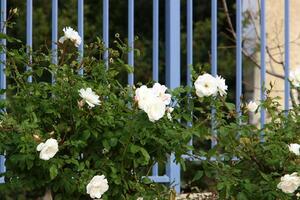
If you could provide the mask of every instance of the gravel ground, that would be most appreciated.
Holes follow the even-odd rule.
[[[176,197],[176,200],[216,200],[218,199],[216,194],[210,192],[206,192],[204,193],[197,193],[183,194],[179,195],[181,196]]]

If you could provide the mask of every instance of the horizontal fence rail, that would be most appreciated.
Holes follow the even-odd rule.
[[[193,45],[194,36],[193,33],[194,20],[193,19],[194,5],[196,1],[190,0],[186,0],[186,46],[187,58],[181,58],[181,25],[180,21],[181,13],[181,0],[164,0],[166,1],[153,0],[152,15],[152,78],[155,82],[159,82],[160,63],[159,62],[159,44],[161,36],[159,34],[159,21],[163,13],[165,15],[165,58],[166,68],[165,72],[166,84],[171,90],[181,85],[181,74],[180,67],[182,59],[186,59],[186,85],[192,86],[192,77],[190,67],[194,64],[193,57],[194,52]],[[235,99],[237,115],[240,116],[241,112],[241,100],[243,93],[243,54],[244,52],[242,44],[243,38],[243,0],[236,0],[236,24],[234,36],[236,43],[236,78],[235,76],[236,90]],[[180,193],[181,172],[179,164],[175,162],[175,155],[171,151],[163,175],[159,175],[159,168],[158,163],[153,164],[152,175],[148,177],[155,182],[168,184],[175,189],[177,193]],[[284,44],[285,48],[284,55],[284,110],[289,111],[290,91],[289,78],[290,57],[289,52],[290,48],[289,43],[290,42],[289,33],[290,29],[289,24],[290,20],[289,13],[290,0],[284,0]],[[265,86],[266,82],[266,47],[267,43],[266,32],[266,0],[261,0],[259,5],[260,9],[260,64],[261,68],[260,73],[260,100],[266,100]],[[221,1],[215,0],[211,0],[211,74],[217,77],[218,67],[218,5]],[[134,67],[134,60],[135,2],[134,0],[128,0],[128,14],[127,18],[128,44],[129,50],[128,55],[128,65]],[[52,54],[51,63],[55,65],[58,64],[57,50],[58,34],[58,0],[52,0],[51,23],[51,50]],[[109,0],[102,0],[102,36],[105,49],[103,56],[107,69],[109,66],[109,8],[110,10]],[[78,61],[81,62],[84,54],[84,0],[77,0],[77,20],[78,32],[82,39],[82,41],[78,49],[79,54]],[[32,42],[32,15],[33,7],[32,0],[27,0],[26,9],[26,41],[27,51],[31,62]],[[0,55],[0,89],[6,89],[6,78],[5,73],[6,55],[4,50]],[[1,33],[6,34],[7,0],[1,0]],[[215,108],[211,108],[212,118],[211,122],[212,130],[211,148],[217,145],[217,136],[215,119]],[[181,156],[187,160],[196,161],[208,160],[204,157],[194,157],[191,152],[186,152],[189,154]],[[261,107],[260,114],[260,124],[263,129],[266,119],[266,110]],[[5,155],[0,156],[0,173],[5,172]],[[128,85],[133,86],[135,82],[134,77],[134,73],[128,73]],[[165,3],[165,12],[160,14],[159,9],[161,3]],[[6,40],[1,38],[1,45],[6,47]],[[4,177],[0,177],[0,183],[4,183]],[[83,69],[79,69],[79,74],[84,74]],[[193,146],[193,137],[188,144]],[[55,83],[55,77],[52,76],[52,82]],[[192,126],[192,122],[188,122],[187,126]],[[29,71],[31,66],[24,66]],[[31,75],[27,81],[32,82]],[[0,96],[4,100],[5,94]]]

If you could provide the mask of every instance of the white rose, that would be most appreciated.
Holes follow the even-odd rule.
[[[249,111],[251,112],[255,112],[257,110],[258,106],[255,101],[250,101],[246,106]]]
[[[68,39],[72,41],[76,47],[80,47],[79,46],[81,43],[81,38],[78,33],[78,32],[73,29],[70,27],[66,27],[62,30],[64,31],[64,36],[62,36],[59,40],[60,43],[64,43],[64,41]]]
[[[299,67],[295,70],[290,72],[289,78],[292,84],[296,87],[300,87],[300,67]]]
[[[300,145],[296,143],[293,143],[289,145],[289,150],[296,155],[300,156],[298,155],[300,155],[300,150],[299,152],[300,148]]]
[[[135,94],[135,99],[138,103],[138,107],[144,111],[147,106],[149,102],[149,100],[155,98],[155,96],[153,92],[150,88],[146,88],[148,87],[144,85],[142,86],[141,87],[136,89]]]
[[[53,157],[55,156],[55,155],[58,151],[58,143],[56,139],[49,138],[45,143],[41,143],[37,146],[36,150],[40,152],[40,156],[39,154],[40,159],[44,160],[48,160]]]
[[[280,182],[277,186],[277,188],[282,190],[285,193],[293,193],[299,187],[300,183],[300,178],[296,172],[295,172],[290,175],[291,174],[287,174],[282,177]]]
[[[162,99],[162,101],[166,104],[164,105],[169,105],[171,101],[171,95],[169,94],[164,93],[166,92],[167,88],[165,85],[162,85],[158,83],[155,83],[152,88],[152,90],[156,96]]]
[[[101,197],[109,188],[108,182],[104,175],[97,175],[92,178],[92,179],[88,184],[86,187],[87,194],[89,194],[91,198],[95,198],[100,199]]]
[[[218,85],[216,80],[212,75],[208,74],[203,74],[198,77],[194,84],[196,91],[197,96],[202,97],[207,96],[216,95],[218,91]]]
[[[150,121],[153,122],[158,120],[164,116],[166,110],[166,106],[164,102],[160,99],[159,98],[155,98],[150,101],[149,101],[147,106],[145,110],[144,110],[147,114]]]
[[[166,109],[166,105],[170,104],[171,100],[171,96],[170,94],[166,94],[167,87],[158,83],[155,83],[152,88],[148,88],[148,87],[144,85],[139,88],[136,89],[135,94],[135,99],[138,103],[138,107],[146,112],[150,121],[153,122],[158,120],[164,116]],[[170,118],[170,114],[169,113],[168,118]]]
[[[217,76],[215,79],[217,83],[218,91],[221,97],[222,96],[223,96],[227,94],[227,91],[228,87],[225,82],[225,79],[220,76]]]
[[[83,89],[83,88],[79,90],[79,94],[83,99],[90,107],[94,107],[96,105],[100,105],[100,103],[99,96],[94,93],[91,88]]]

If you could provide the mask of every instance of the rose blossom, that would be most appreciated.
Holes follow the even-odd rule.
[[[249,111],[251,112],[255,112],[257,110],[258,106],[255,101],[250,101],[246,106]]]
[[[294,86],[296,87],[300,87],[300,67],[299,67],[293,71],[290,72],[289,79]]]
[[[100,199],[101,197],[109,188],[108,182],[104,175],[97,175],[92,178],[92,179],[88,184],[86,187],[87,194],[89,194],[91,198],[95,198]]]
[[[207,96],[216,95],[218,91],[218,85],[216,80],[212,75],[205,73],[207,74],[200,75],[197,79],[194,84],[196,91],[197,96],[202,97]]]
[[[55,156],[55,155],[58,151],[58,143],[56,139],[49,138],[45,143],[40,143],[36,148],[36,150],[40,152],[40,156],[39,154],[40,159],[44,160],[48,160],[53,157]]]
[[[296,143],[292,143],[288,146],[290,151],[296,155],[300,156],[298,155],[300,155],[300,150],[299,152],[300,148],[300,145]]]
[[[90,107],[94,107],[96,105],[100,105],[100,103],[99,96],[94,93],[96,92],[93,92],[91,88],[83,89],[83,88],[79,90],[79,94],[83,99]]]
[[[227,91],[228,87],[225,82],[225,79],[220,76],[216,76],[216,78],[215,78],[217,83],[218,91],[221,97],[222,96],[223,96],[227,94]]]
[[[63,30],[64,32],[64,36],[62,36],[59,40],[60,43],[64,43],[64,41],[68,39],[72,41],[76,47],[80,47],[79,46],[81,43],[81,38],[78,33],[78,32],[73,29],[74,28],[69,27],[65,27]]]
[[[277,186],[277,188],[282,190],[285,193],[293,193],[299,187],[300,183],[300,178],[296,172],[295,172],[290,175],[291,174],[287,174],[282,177],[280,182]]]
[[[153,92],[157,97],[161,98],[161,100],[166,104],[164,105],[169,105],[171,101],[171,95],[169,94],[164,93],[166,92],[167,88],[165,85],[162,85],[158,83],[155,83],[152,88]]]
[[[141,87],[136,89],[134,98],[137,103],[138,103],[138,107],[146,112],[148,117],[151,122],[154,122],[158,120],[163,117],[166,111],[167,107],[167,105],[169,105],[171,101],[171,95],[165,93],[167,89],[167,87],[158,83],[155,83],[152,88],[148,88],[147,86],[143,85]]]
[[[158,120],[164,116],[166,110],[166,106],[162,100],[158,98],[154,98],[151,102],[150,100],[149,103],[145,109],[145,111],[147,114],[150,121],[153,122]]]
[[[141,87],[136,89],[135,94],[135,99],[138,103],[138,107],[143,110],[146,108],[149,103],[149,100],[151,100],[155,98],[155,96],[152,90],[150,89],[152,88],[146,88],[148,87],[144,85],[142,86]]]

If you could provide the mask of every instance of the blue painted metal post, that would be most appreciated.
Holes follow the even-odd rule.
[[[191,70],[190,68],[193,64],[193,0],[187,0],[187,72],[186,74],[187,82],[186,84],[191,87],[192,85],[192,79]],[[189,140],[189,145],[193,146],[193,138],[191,138],[190,142]],[[192,122],[188,122],[187,124],[189,128],[190,127],[192,126]],[[192,151],[190,151],[189,154],[192,154]],[[190,97],[190,94],[189,95]],[[191,114],[192,116],[192,113]]]
[[[128,0],[128,46],[130,50],[128,54],[128,65],[132,67],[134,67],[134,0]],[[134,75],[133,73],[129,73],[128,76],[128,83],[131,87],[134,83]]]
[[[84,51],[84,0],[78,0],[78,32],[82,40],[82,41],[78,48],[79,53],[79,57],[78,59],[80,63],[83,57]],[[83,69],[82,67],[79,71],[79,74],[83,75]]]
[[[153,0],[153,47],[152,52],[153,50],[152,60],[153,76],[153,80],[157,82],[158,82],[159,78],[159,0]]]
[[[180,86],[180,0],[166,0],[166,37],[165,35],[166,41],[166,82],[168,87],[172,89],[176,88],[176,87]],[[175,155],[172,153],[169,158],[166,168],[166,172],[170,179],[171,187],[174,187],[177,193],[180,193],[180,165],[175,162]]]
[[[218,75],[217,74],[217,0],[212,0],[211,3],[211,74],[214,76]],[[215,116],[215,110],[213,107],[212,112],[212,122],[211,120],[212,128],[212,134],[211,147],[214,147],[217,143],[217,139],[216,141],[217,134],[215,129],[216,125]]]
[[[106,50],[104,52],[103,58],[105,61],[106,68],[108,68],[109,63],[108,60],[109,54],[108,56],[109,40],[109,0],[103,0],[103,40]]]
[[[242,91],[242,0],[236,0],[236,109],[238,117],[240,117],[241,113],[240,110]]]
[[[57,48],[58,36],[58,32],[57,27],[58,29],[58,0],[52,0],[52,47],[51,45],[52,53],[52,61],[51,59],[52,64],[57,65],[58,62],[57,57]],[[55,81],[55,78],[53,74],[52,76],[52,83],[56,82]]]
[[[156,82],[160,81],[159,80],[159,0],[153,0],[153,43],[152,52],[153,52],[152,59],[152,72],[153,80]],[[155,163],[152,168],[152,176],[158,176],[158,163]]]
[[[260,51],[261,57],[260,55],[261,63],[260,61],[261,69],[261,79],[260,81],[261,91],[260,97],[262,101],[265,100],[266,96],[265,91],[266,70],[265,53],[266,55],[266,26],[265,7],[265,0],[261,0],[261,6],[260,4],[261,10],[260,24],[261,28],[261,46]],[[265,124],[265,109],[263,108],[262,107],[260,111],[261,117],[261,128],[263,128]]]
[[[29,61],[31,64],[32,58],[32,52],[31,54],[32,48],[32,0],[27,0],[26,18],[26,40],[27,52],[29,55]],[[32,82],[32,76],[29,76],[28,78],[28,82]],[[25,68],[28,70],[30,70],[30,67],[28,66]]]
[[[290,0],[285,0],[284,13],[284,23],[285,29],[284,27],[285,35],[285,66],[285,71],[284,69],[285,75],[285,79],[284,90],[285,94],[284,96],[285,102],[285,106],[286,114],[288,114],[289,106],[290,87],[289,79],[289,64],[290,66],[289,57],[290,43],[289,30],[290,32],[289,23],[290,18],[289,13]]]
[[[6,89],[6,76],[4,70],[5,70],[6,56],[5,50],[1,52],[0,57],[0,89]],[[1,32],[4,34],[6,34],[6,24],[5,26],[6,20],[6,13],[7,1],[5,0],[1,0]],[[2,173],[6,171],[5,164],[5,159],[4,155],[0,155],[0,173]],[[6,41],[5,39],[1,39],[1,46],[5,47],[6,45]],[[0,177],[0,183],[4,183],[4,177]],[[5,94],[0,96],[0,99],[4,99],[6,98]]]

